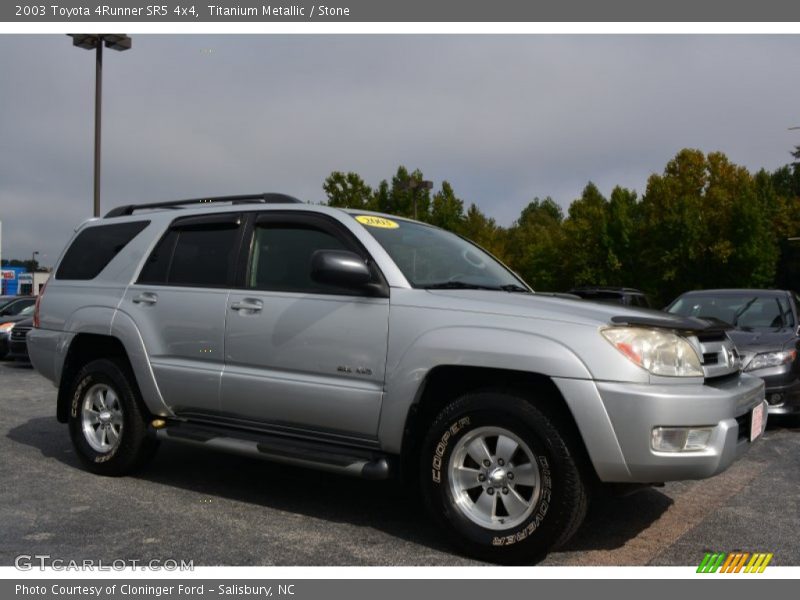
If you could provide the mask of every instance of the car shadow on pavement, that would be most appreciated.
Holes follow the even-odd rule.
[[[663,493],[657,488],[646,488],[626,496],[614,496],[607,494],[600,494],[595,497],[583,524],[574,537],[569,540],[560,550],[567,552],[597,550],[611,550],[619,548],[645,530],[662,516],[673,503],[673,499]]]
[[[398,538],[439,551],[453,553],[440,532],[425,515],[421,502],[412,498],[397,481],[374,482],[186,446],[173,442],[165,442],[151,463],[132,476],[141,480],[194,492],[203,496],[221,498],[324,520],[372,528]],[[623,498],[599,498],[591,507],[585,523],[563,550],[568,551],[619,548],[655,521],[673,503],[670,498],[652,488]],[[53,418],[39,417],[11,429],[7,437],[18,443],[34,447],[45,457],[57,460],[70,468],[83,470],[72,448],[66,428]]]
[[[769,415],[767,422],[767,431],[780,430],[786,430],[793,431],[800,430],[800,416],[795,414],[790,415]]]
[[[3,365],[4,367],[8,368],[32,371],[33,367],[31,363],[27,361],[21,360],[14,360],[5,358],[7,359],[2,359]]]

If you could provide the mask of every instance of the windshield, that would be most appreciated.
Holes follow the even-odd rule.
[[[429,289],[487,289],[514,292],[530,292],[529,288],[510,271],[490,255],[472,243],[454,234],[435,227],[413,222],[366,215],[353,215],[390,255],[413,287]]]
[[[721,296],[705,295],[692,295],[679,298],[669,309],[670,313],[686,316],[717,319],[743,329],[779,329],[794,326],[795,321],[787,298],[779,296],[757,296],[744,293],[740,295],[725,295]]]
[[[33,299],[25,298],[17,298],[5,303],[1,303],[0,309],[2,316],[13,316],[21,314],[24,314],[24,309],[33,305],[34,301]]]

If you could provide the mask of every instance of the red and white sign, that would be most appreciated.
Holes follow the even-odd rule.
[[[2,279],[5,280],[12,280],[16,279],[16,272],[13,270],[3,270],[1,271],[2,275]]]
[[[762,403],[753,409],[751,417],[751,423],[750,440],[751,442],[760,436],[764,428],[764,404]]]

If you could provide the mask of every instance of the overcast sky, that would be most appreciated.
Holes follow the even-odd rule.
[[[786,129],[800,123],[800,36],[420,36],[136,35],[130,52],[105,51],[102,213],[119,204],[275,190],[316,202],[323,200],[322,182],[332,170],[357,171],[374,187],[401,164],[419,169],[437,185],[446,178],[465,202],[473,202],[503,225],[509,225],[533,197],[551,196],[566,208],[590,179],[607,195],[616,183],[643,192],[646,180],[683,147],[724,151],[733,161],[753,169],[773,169],[790,161],[789,149],[800,142],[800,132]],[[38,249],[45,265],[52,265],[75,226],[92,213],[94,54],[73,47],[66,35],[4,35],[0,37],[0,212],[3,258],[25,258]]]

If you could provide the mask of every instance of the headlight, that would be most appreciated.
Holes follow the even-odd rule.
[[[747,365],[744,371],[749,371],[771,367],[775,367],[793,362],[797,356],[797,350],[769,352],[756,354]]]
[[[0,324],[0,333],[6,333],[10,331],[14,328],[15,323],[13,322],[6,322],[8,323],[4,323]]]
[[[691,344],[684,338],[671,332],[652,329],[629,327],[609,327],[601,330],[601,334],[619,351],[632,362],[655,375],[685,377],[703,376],[700,358]]]

